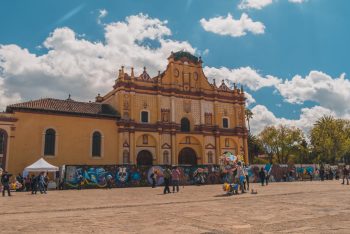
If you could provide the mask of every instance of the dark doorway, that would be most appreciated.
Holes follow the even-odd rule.
[[[178,160],[178,164],[182,165],[184,164],[193,165],[197,165],[197,159],[196,152],[191,148],[188,147],[184,148],[180,151]]]
[[[181,119],[181,132],[189,132],[190,130],[190,121],[186,118],[185,117]]]
[[[153,158],[151,153],[147,150],[143,150],[139,152],[137,156],[137,165],[145,165],[149,166],[153,165]]]

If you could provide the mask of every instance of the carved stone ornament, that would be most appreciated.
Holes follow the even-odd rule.
[[[148,105],[146,101],[144,101],[143,106],[145,109],[149,106]]]
[[[129,102],[126,98],[124,101],[123,108],[124,106],[124,110],[128,110],[129,108]]]
[[[184,110],[184,112],[189,113],[191,112],[191,101],[189,100],[184,100],[183,106]]]

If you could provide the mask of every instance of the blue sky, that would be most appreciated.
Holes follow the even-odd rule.
[[[79,49],[84,42],[91,43],[85,50],[91,47],[96,54],[101,46],[93,46],[100,43],[104,46],[102,56],[107,58],[106,49],[122,50],[121,47],[107,47],[107,26],[114,27],[112,39],[123,36],[114,31],[119,30],[115,23],[127,23],[127,17],[144,15],[148,19],[156,19],[156,30],[162,31],[161,36],[145,37],[136,43],[140,46],[147,46],[158,50],[157,56],[161,59],[168,48],[161,45],[161,40],[169,40],[177,45],[173,49],[184,47],[198,55],[202,55],[208,75],[242,83],[255,101],[249,107],[255,111],[257,132],[265,125],[272,122],[288,124],[302,127],[320,114],[331,114],[341,117],[348,117],[350,113],[343,104],[350,99],[347,94],[350,84],[347,76],[342,74],[349,74],[350,31],[347,14],[350,9],[350,0],[305,0],[295,4],[289,0],[214,0],[183,0],[171,1],[157,0],[113,1],[109,0],[91,1],[38,1],[1,1],[0,6],[0,74],[0,109],[13,102],[49,96],[64,98],[68,92],[82,100],[91,99],[99,92],[103,93],[108,89],[91,78],[91,74],[86,70],[73,71],[65,65],[62,70],[69,69],[68,76],[64,77],[67,72],[58,73],[58,68],[62,63],[59,57],[71,53],[72,58],[79,53],[71,46],[69,51],[64,45],[69,33],[54,30],[65,29],[74,33]],[[148,65],[154,59],[152,52],[147,50],[139,55],[125,55],[125,63],[117,54],[109,55],[117,70],[120,65],[130,62],[143,67],[142,62]],[[108,71],[112,66],[93,61],[93,68]],[[93,74],[100,82],[111,81],[114,77],[100,77],[110,73]],[[81,86],[89,85],[93,88],[78,93],[80,76]],[[251,25],[238,20],[245,14]],[[29,67],[19,73],[14,67]],[[238,35],[236,27],[242,27],[243,35]],[[154,69],[164,66],[163,62],[155,65]],[[56,68],[49,70],[44,70],[53,64]],[[49,37],[53,40],[45,45]],[[105,15],[101,15],[101,10],[105,11]],[[133,52],[132,48],[125,51]]]

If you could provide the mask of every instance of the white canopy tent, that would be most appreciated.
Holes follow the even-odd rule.
[[[59,168],[47,162],[42,158],[39,159],[39,160],[27,167],[26,167],[24,171],[29,172],[54,172],[59,171]]]

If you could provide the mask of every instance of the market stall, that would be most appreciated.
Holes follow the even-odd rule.
[[[24,169],[25,174],[26,173],[33,172],[46,172],[44,173],[52,172],[54,173],[54,177],[53,178],[55,177],[55,173],[60,170],[59,169],[58,167],[51,164],[46,161],[42,158],[39,159],[39,160],[28,166]],[[48,188],[56,188],[56,182],[54,181],[49,181]]]

